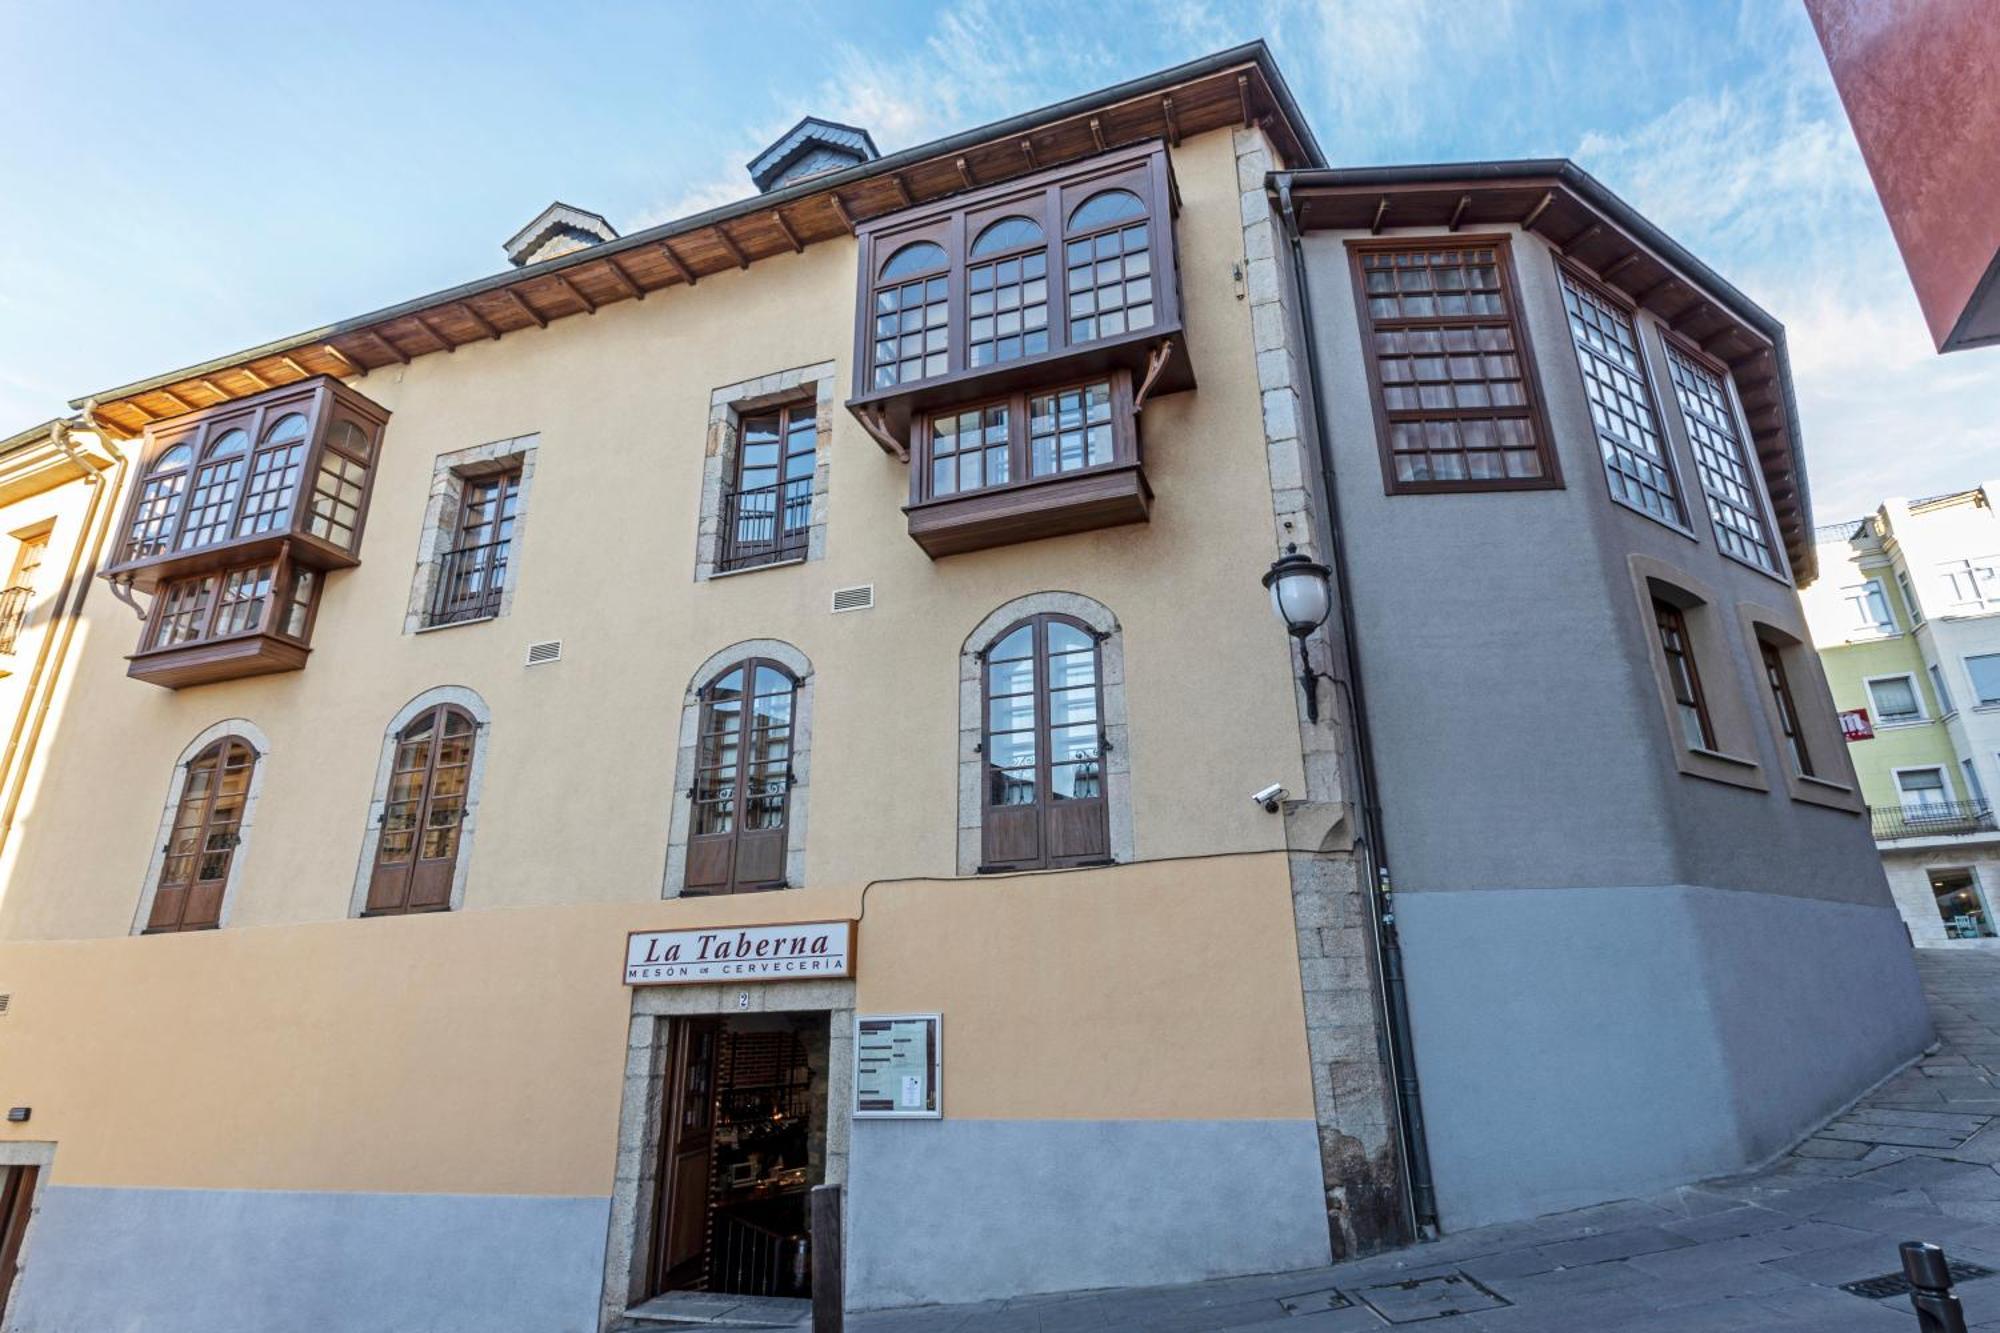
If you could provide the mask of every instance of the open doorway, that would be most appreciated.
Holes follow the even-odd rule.
[[[1927,875],[1949,939],[1973,939],[1994,938],[1998,933],[1992,915],[1973,869],[1932,869]]]
[[[665,1077],[662,1084],[659,1164],[648,1294],[685,1292],[756,1298],[809,1299],[811,1292],[810,1190],[825,1181],[828,1151],[830,1027],[827,1012],[678,1017],[667,1020]]]

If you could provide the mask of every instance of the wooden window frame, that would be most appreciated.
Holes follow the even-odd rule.
[[[1793,767],[1800,776],[1816,777],[1811,745],[1805,736],[1803,723],[1782,658],[1781,647],[1760,635],[1756,642],[1767,688],[1774,708],[1773,719]]]
[[[979,678],[979,795],[981,850],[978,874],[1112,865],[1109,719],[1106,711],[1104,643],[1108,637],[1081,619],[1065,612],[1045,611],[1026,615],[1004,627],[975,655]],[[1051,799],[1049,685],[1047,674],[1047,627],[1051,624],[1063,624],[1085,635],[1092,643],[1094,703],[1099,739],[1099,792],[1095,799],[1102,851],[1056,856],[1049,851],[1049,817],[1056,804]],[[1021,806],[994,805],[991,800],[992,709],[990,658],[992,650],[1025,626],[1031,628],[1033,721],[1031,729],[1035,744],[1036,809],[1038,856],[996,862],[991,855],[992,817],[995,810],[1022,810]]]
[[[1678,411],[1680,432],[1692,458],[1696,479],[1708,512],[1717,550],[1725,557],[1790,586],[1788,557],[1777,539],[1777,527],[1761,468],[1749,445],[1751,438],[1730,368],[1700,348],[1697,344],[1661,323],[1658,331],[1667,363],[1667,379]],[[1680,378],[1676,374],[1676,357],[1690,364],[1694,371],[1715,377],[1724,409],[1728,415],[1735,464],[1742,470],[1753,507],[1748,509],[1710,485],[1703,461],[1704,446],[1697,442]],[[1755,521],[1755,537],[1768,559],[1768,564],[1743,556],[1730,549],[1728,536],[1742,541],[1745,535],[1721,522],[1714,509],[1716,505]]]
[[[1792,800],[1860,816],[1866,811],[1853,770],[1849,746],[1809,632],[1796,607],[1737,602],[1736,617],[1740,640],[1758,656],[1751,662],[1763,691],[1761,707],[1750,710],[1760,716],[1776,755],[1776,772]],[[1782,670],[1791,708],[1792,722],[1809,758],[1811,772],[1801,772],[1771,687],[1765,653],[1774,653]]]
[[[496,466],[462,474],[457,508],[448,541],[436,557],[437,564],[420,628],[431,629],[492,619],[499,615],[507,589],[513,581],[519,510],[526,490],[525,459],[515,454]],[[492,520],[492,527],[506,526],[507,536],[474,544],[466,543],[473,524],[468,522],[475,488],[498,485],[503,511]],[[472,594],[451,595],[451,588],[464,578],[461,562],[469,555],[482,551],[492,552],[472,565],[481,576],[481,586]],[[511,502],[512,512],[504,510]]]
[[[801,396],[732,410],[734,442],[717,513],[715,573],[722,574],[805,560],[811,544],[818,469],[827,442],[820,437],[817,396]],[[765,415],[777,417],[778,460],[775,466],[779,479],[773,487],[743,488],[747,441],[746,422]],[[768,515],[773,535],[766,541],[742,542],[737,535],[745,517],[740,505],[744,495],[772,490],[774,504]],[[812,425],[812,468],[801,478],[786,478],[791,428],[801,419]],[[804,521],[795,527],[785,526],[788,515],[801,514]]]
[[[1118,371],[1040,386],[1025,387],[1010,393],[927,410],[916,422],[910,470],[910,508],[949,504],[976,498],[1032,489],[1072,478],[1137,466],[1142,462],[1138,416],[1132,405],[1132,387],[1129,373]],[[1109,382],[1111,393],[1112,458],[1107,462],[1039,476],[1032,476],[1030,400]],[[1009,481],[938,495],[932,494],[932,464],[934,460],[934,423],[939,418],[1005,405],[1008,410]]]
[[[166,844],[154,879],[143,934],[175,933],[219,928],[244,824],[248,821],[262,754],[248,739],[231,733],[214,739],[179,768],[176,797],[165,825]],[[223,780],[239,750],[248,758],[241,765],[242,787],[234,820],[230,821],[219,874],[207,878],[199,873],[204,862],[212,853],[207,846],[217,827],[215,815]],[[173,843],[191,803],[199,802],[199,813],[191,825],[196,831],[195,849],[189,853],[176,854]],[[206,792],[196,797],[189,792],[195,773],[206,763],[213,771]],[[168,875],[178,855],[191,860],[186,880],[169,883]],[[197,900],[197,891],[213,904],[190,918],[190,908]]]
[[[1689,630],[1683,609],[1656,595],[1652,602],[1656,642],[1665,665],[1670,697],[1676,706],[1681,723],[1680,734],[1685,749],[1713,752],[1718,749],[1715,724],[1709,709],[1701,678],[1693,637]],[[1686,734],[1686,712],[1693,708],[1698,736],[1690,739]],[[1680,697],[1683,684],[1691,697]]]
[[[423,914],[454,910],[459,867],[466,852],[466,829],[476,804],[478,768],[484,728],[473,711],[455,702],[438,702],[420,710],[392,730],[389,737],[389,779],[364,881],[364,897],[359,915],[366,917]],[[388,833],[388,810],[394,799],[397,756],[410,733],[423,721],[434,718],[417,798],[410,851],[400,894],[390,902],[383,891],[386,868],[404,863],[385,861],[383,846]],[[435,863],[446,859],[421,855],[436,791],[439,755],[446,739],[446,728],[454,716],[467,723],[465,776],[453,832],[452,855],[440,869]],[[431,880],[442,879],[443,897],[429,894],[420,902],[416,898],[417,878],[426,860],[433,863],[428,869]]]
[[[1564,484],[1559,455],[1550,432],[1542,384],[1520,299],[1521,292],[1509,234],[1440,235],[1348,240],[1346,244],[1385,496],[1563,489]],[[1416,409],[1391,415],[1373,342],[1375,332],[1488,325],[1503,321],[1509,325],[1520,361],[1525,407],[1497,414],[1490,409]],[[1392,321],[1392,330],[1384,330],[1370,311],[1363,257],[1370,254],[1475,248],[1494,248],[1505,310],[1498,316],[1440,316]],[[1502,417],[1524,419],[1534,433],[1543,475],[1531,478],[1471,478],[1444,480],[1399,480],[1390,430],[1395,421],[1409,419],[1495,420]]]
[[[687,845],[687,865],[683,873],[681,896],[699,897],[782,890],[793,886],[789,882],[790,840],[799,787],[798,768],[804,682],[790,667],[772,657],[748,656],[727,665],[701,688],[696,723],[693,772],[686,792],[690,804]],[[786,742],[786,765],[783,820],[774,828],[760,828],[753,832],[774,842],[777,849],[777,875],[747,878],[740,876],[744,819],[749,801],[746,774],[750,766],[748,727],[758,671],[769,668],[791,683]],[[741,670],[745,683],[736,746],[730,828],[727,833],[697,833],[701,814],[702,753],[712,716],[712,699],[716,683]],[[729,872],[723,880],[697,885],[693,878],[698,839],[728,839]]]
[[[1699,541],[1691,522],[1685,479],[1660,400],[1640,306],[1624,293],[1598,279],[1587,268],[1551,250],[1557,281],[1557,301],[1587,417],[1593,406],[1583,360],[1584,350],[1579,346],[1563,296],[1563,285],[1573,283],[1623,315],[1630,329],[1638,365],[1637,377],[1645,396],[1644,406],[1651,414],[1661,453],[1660,465],[1671,482],[1678,519],[1663,516],[1620,496],[1612,483],[1612,464],[1604,457],[1605,435],[1592,419],[1591,442],[1610,500],[1617,506],[1670,529],[1691,540]]]

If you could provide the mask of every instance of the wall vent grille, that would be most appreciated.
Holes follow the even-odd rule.
[[[874,604],[874,589],[872,584],[868,584],[836,589],[832,594],[831,612],[835,613],[871,609]]]
[[[8,1010],[11,998],[11,995],[7,993],[0,993],[0,1015],[5,1015]]]
[[[524,665],[530,667],[553,663],[561,660],[563,653],[563,641],[559,639],[529,644]]]

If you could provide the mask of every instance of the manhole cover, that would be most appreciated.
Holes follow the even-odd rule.
[[[1870,1299],[1880,1299],[1906,1295],[1914,1290],[1913,1284],[1902,1272],[1896,1272],[1872,1278],[1841,1284],[1840,1290]],[[1995,1270],[1976,1264],[1948,1258],[1947,1271],[1955,1283],[1993,1275]]]
[[[1391,1324],[1413,1323],[1461,1314],[1507,1307],[1509,1302],[1462,1272],[1362,1288],[1358,1293],[1360,1299]]]
[[[1349,1307],[1352,1303],[1337,1289],[1330,1288],[1303,1294],[1281,1298],[1279,1303],[1287,1315],[1309,1314]]]

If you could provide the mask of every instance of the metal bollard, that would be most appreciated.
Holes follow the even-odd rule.
[[[1952,1282],[1944,1252],[1935,1244],[1912,1241],[1899,1246],[1905,1275],[1914,1287],[1910,1300],[1918,1316],[1921,1333],[1968,1333],[1962,1305],[1952,1290]]]

